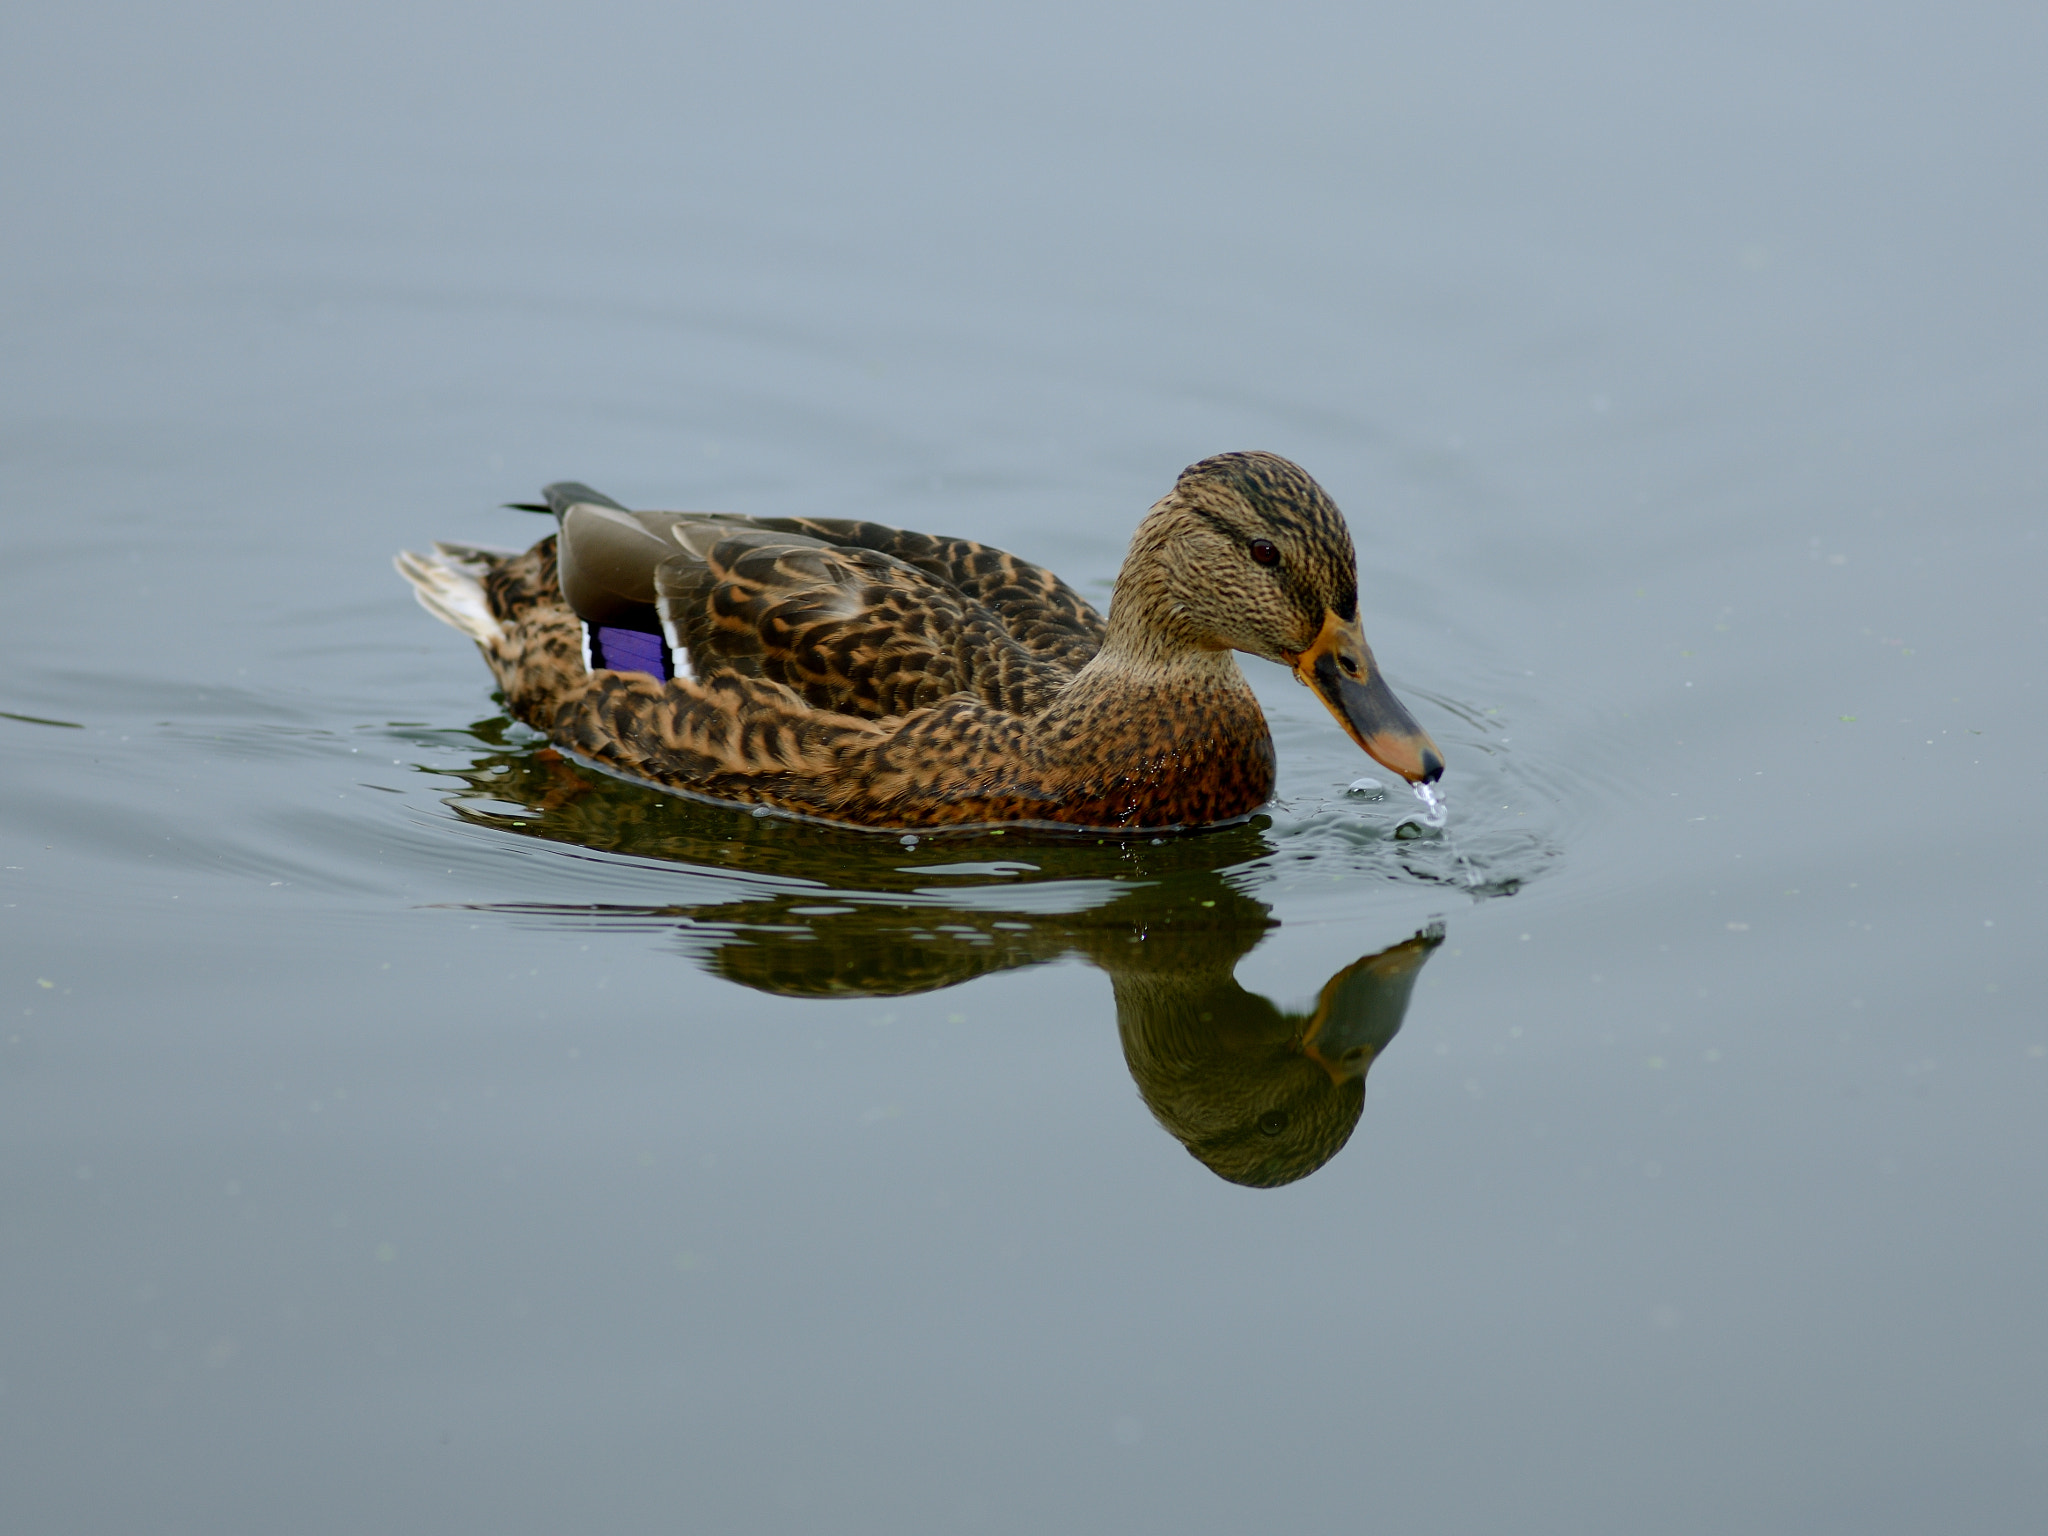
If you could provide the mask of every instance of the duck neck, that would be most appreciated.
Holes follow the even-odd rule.
[[[1231,650],[1194,644],[1171,628],[1129,616],[1131,605],[1124,603],[1120,587],[1118,601],[1113,605],[1101,649],[1076,678],[1076,686],[1086,683],[1124,687],[1140,684],[1195,694],[1219,690],[1230,694],[1249,693],[1249,688]]]
[[[1231,651],[1217,644],[1194,620],[1174,589],[1168,553],[1175,513],[1169,497],[1141,521],[1117,578],[1100,651],[1075,679],[1074,692],[1084,698],[1100,690],[1122,692],[1162,690],[1191,701],[1213,697],[1226,713],[1238,713],[1252,695]]]
[[[1158,610],[1132,601],[1126,583],[1120,581],[1100,651],[1077,675],[1061,700],[1068,710],[1128,709],[1135,705],[1145,716],[1155,738],[1265,740],[1265,726],[1257,702],[1231,650],[1194,643],[1169,616],[1162,624]]]
[[[1168,548],[1174,518],[1170,499],[1156,506],[1139,525],[1116,581],[1099,659],[1114,665],[1153,672],[1220,671],[1237,674],[1229,653],[1202,633],[1173,589]]]

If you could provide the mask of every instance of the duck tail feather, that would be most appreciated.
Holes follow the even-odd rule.
[[[394,566],[411,585],[418,601],[428,612],[486,647],[495,645],[504,638],[504,629],[492,611],[481,578],[501,558],[494,552],[472,546],[437,544],[432,555],[403,551],[394,558]]]
[[[448,541],[436,541],[433,546],[436,553],[469,569],[471,574],[480,577],[506,560],[517,557],[523,551],[513,548]]]
[[[545,486],[543,492],[547,508],[559,518],[570,506],[578,504],[592,504],[625,512],[631,510],[611,498],[580,482],[562,481]]]

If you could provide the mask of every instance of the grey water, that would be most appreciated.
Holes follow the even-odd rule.
[[[1068,7],[86,4],[0,21],[0,530],[0,1526],[20,1532],[1213,1532],[1307,1526],[1438,1532],[2033,1532],[2048,1514],[2048,1118],[2042,671],[2048,579],[2048,12],[2013,5]],[[1281,669],[1246,661],[1277,741],[1279,795],[1248,824],[1177,838],[872,837],[711,806],[588,772],[503,716],[474,647],[418,610],[388,561],[435,538],[521,546],[539,521],[500,506],[577,477],[632,505],[865,517],[1010,547],[1104,604],[1129,530],[1187,462],[1244,447],[1298,459],[1348,513],[1374,655],[1447,758],[1441,828],[1410,803]]]

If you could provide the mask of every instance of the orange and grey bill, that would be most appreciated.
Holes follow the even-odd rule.
[[[1331,611],[1311,646],[1289,661],[1298,679],[1312,687],[1353,739],[1375,760],[1412,783],[1432,783],[1442,775],[1444,765],[1441,752],[1384,680],[1365,641],[1359,620],[1344,621]]]

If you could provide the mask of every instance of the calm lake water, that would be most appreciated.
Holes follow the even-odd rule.
[[[0,548],[0,1506],[17,1532],[1723,1532],[2036,1532],[2048,1513],[2048,1135],[2042,657],[2048,649],[2048,12],[2019,6],[1735,5],[1661,16],[1608,6],[1252,7],[404,7],[20,7],[2,24]],[[632,504],[865,517],[1009,546],[1104,602],[1130,528],[1187,462],[1238,447],[1299,459],[1349,513],[1377,657],[1448,757],[1446,828],[1346,787],[1378,771],[1280,669],[1247,662],[1275,727],[1280,797],[1248,826],[1156,843],[843,834],[681,801],[556,762],[500,714],[474,648],[418,610],[388,559],[436,538],[519,545],[538,521],[497,507],[574,476]],[[1374,1061],[1362,1107],[1286,1046],[1318,1014],[1323,1037]]]

